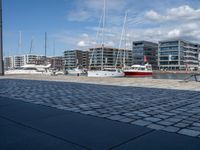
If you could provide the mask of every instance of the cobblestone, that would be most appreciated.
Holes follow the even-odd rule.
[[[164,126],[156,124],[151,124],[146,127],[153,129],[158,130],[159,130],[164,128]]]
[[[200,132],[198,131],[187,129],[183,129],[178,132],[179,133],[185,135],[196,137],[196,136],[200,135]]]
[[[200,101],[199,103],[200,95],[199,91],[192,91],[174,90],[157,88],[135,87],[128,86],[130,87],[106,85],[60,82],[34,81],[26,80],[0,79],[0,96],[4,96],[37,104],[45,105],[74,112],[95,116],[128,123],[141,126],[146,126],[149,128],[157,130],[163,130],[169,132],[175,132],[181,134],[200,137]]]
[[[142,120],[139,120],[132,122],[132,124],[137,125],[143,126],[147,126],[147,125],[151,124],[151,122]]]
[[[162,119],[157,118],[149,117],[145,118],[144,120],[153,122],[157,122],[161,120]]]
[[[181,128],[183,128],[189,126],[189,124],[183,123],[180,122],[180,123],[175,124],[174,126]]]
[[[162,129],[162,130],[170,132],[176,132],[180,129],[177,127],[171,126],[167,126],[167,127]]]

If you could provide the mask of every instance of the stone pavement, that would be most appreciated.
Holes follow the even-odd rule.
[[[150,150],[148,149],[157,150],[199,150],[200,144],[200,139],[168,132],[151,129],[135,125],[109,120],[110,119],[96,117],[50,107],[21,101],[4,97],[0,97],[0,149],[3,150],[71,150],[116,150]]]
[[[196,91],[200,91],[200,86],[199,82],[192,81],[186,82],[184,82],[183,80],[179,80],[159,79],[153,79],[150,77],[133,78],[129,77],[131,78],[124,77],[126,78],[98,78],[82,76],[77,77],[77,76],[59,76],[39,75],[7,75],[5,76],[1,76],[0,78],[3,79],[3,78],[8,79],[22,79],[31,80],[50,81],[68,82],[79,83],[97,84],[106,85],[125,86],[141,87],[158,88],[168,89],[185,90]],[[189,73],[188,76],[190,76]]]
[[[91,84],[60,82],[54,82],[26,80],[0,79],[0,96],[17,99],[36,104],[40,104],[83,114],[123,122],[134,125],[144,126],[150,129],[160,130],[193,137],[200,138],[200,92],[196,91],[161,89],[155,88],[135,87],[115,86]]]

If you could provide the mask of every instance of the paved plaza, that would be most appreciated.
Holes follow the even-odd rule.
[[[94,84],[78,83],[66,82],[44,81],[13,79],[0,79],[0,96],[18,100],[52,107],[73,112],[80,113],[86,115],[98,117],[125,123],[132,125],[136,125],[155,130],[198,138],[200,138],[200,92],[198,91],[187,90],[169,89],[158,88],[127,86],[102,85]]]

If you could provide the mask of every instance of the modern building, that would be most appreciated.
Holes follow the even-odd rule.
[[[196,43],[194,43],[187,41],[179,39],[175,40],[159,41],[158,60],[158,65],[161,70],[193,70],[198,68],[199,64],[199,59],[200,45]]]
[[[151,64],[153,69],[158,69],[157,52],[158,54],[158,44],[156,43],[151,42],[147,41],[135,41],[133,42],[132,53],[133,57],[132,62],[134,64],[144,64],[144,58],[146,57],[149,64]]]
[[[65,51],[64,52],[64,60],[65,70],[70,69],[77,68],[75,67],[84,68],[88,68],[88,51],[76,50],[67,50]]]
[[[19,68],[24,65],[26,64],[26,62],[25,55],[15,55],[17,56],[13,56],[13,67],[15,68]]]
[[[25,59],[25,64],[30,64],[34,63],[37,58],[38,58],[38,55],[31,54],[28,54],[24,55]]]
[[[6,57],[5,56],[4,60],[6,63],[5,62],[5,67],[8,68],[8,67],[11,68],[19,68],[24,65],[29,64],[38,64],[36,63],[37,61],[41,56],[36,55],[32,54],[26,54],[24,55],[18,55]]]
[[[107,67],[113,67],[118,66],[116,67],[121,67],[125,65],[127,66],[131,66],[132,64],[132,51],[127,49],[120,49],[109,47],[105,47],[99,46],[101,47],[91,48],[89,50],[89,65],[91,69],[101,69],[102,65],[106,68]]]
[[[51,68],[58,70],[63,70],[64,68],[64,57],[60,56],[55,56],[57,57],[53,57],[49,58],[49,60],[51,64]]]
[[[5,70],[7,70],[14,67],[13,61],[13,57],[11,56],[7,56],[9,57],[4,57],[4,66]]]

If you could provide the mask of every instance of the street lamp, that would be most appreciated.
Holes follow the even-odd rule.
[[[2,28],[2,0],[0,0],[0,75],[3,76],[4,74],[4,70],[3,55],[3,43]]]

